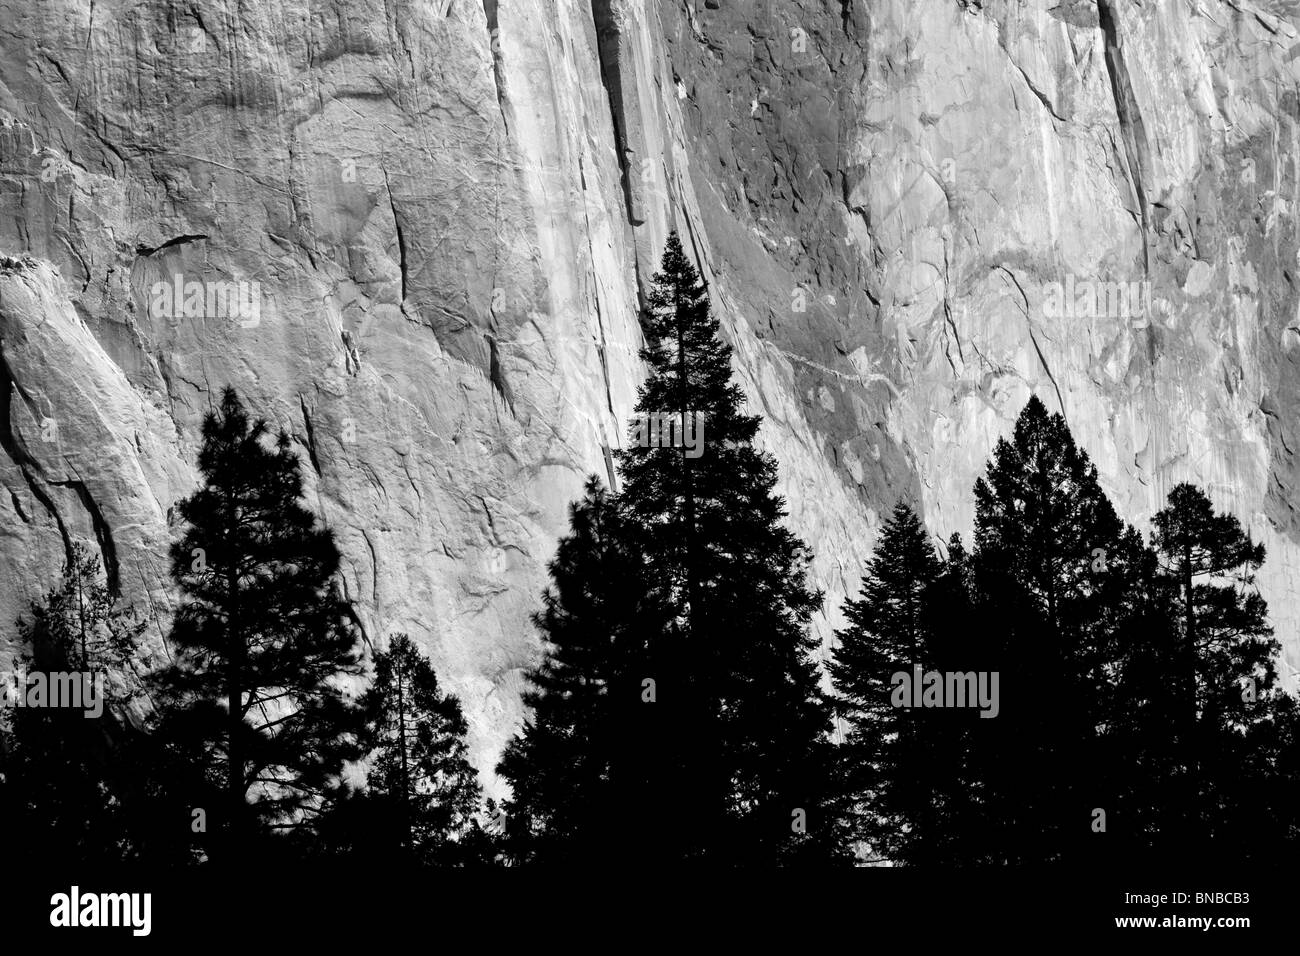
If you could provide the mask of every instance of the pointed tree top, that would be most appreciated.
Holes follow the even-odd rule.
[[[894,507],[891,519],[892,523],[903,525],[920,525],[920,519],[916,511],[906,499],[900,497]]]
[[[1046,407],[1036,393],[1031,395],[1021,413],[1021,417],[1040,418],[1047,418],[1049,414]]]
[[[668,234],[660,266],[660,275],[668,279],[676,279],[681,286],[691,287],[700,281],[700,277],[691,259],[686,255],[677,232],[673,230]]]
[[[1023,441],[1023,436],[1028,436],[1045,429],[1062,431],[1068,436],[1068,427],[1063,417],[1058,413],[1050,412],[1039,397],[1032,394],[1018,416],[1014,429],[1017,445]]]

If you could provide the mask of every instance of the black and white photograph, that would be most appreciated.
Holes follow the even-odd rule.
[[[0,0],[0,890],[9,929],[45,940],[234,944],[358,928],[380,947],[399,929],[438,944],[458,922],[500,945],[556,943],[602,910],[584,884],[646,911],[601,947],[617,953],[642,931],[684,933],[701,909],[731,926],[794,925],[814,952],[824,923],[855,931],[860,951],[888,933],[979,932],[994,943],[1090,936],[1134,945],[1295,946],[1300,805],[1300,0]]]

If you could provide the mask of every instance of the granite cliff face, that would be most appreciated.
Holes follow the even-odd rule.
[[[175,501],[193,489],[199,420],[228,382],[300,445],[311,498],[343,547],[346,591],[369,639],[409,631],[464,701],[483,770],[521,719],[520,676],[539,651],[529,623],[570,498],[623,440],[639,377],[637,304],[670,228],[678,228],[709,282],[767,447],[779,457],[793,525],[814,546],[827,636],[872,544],[879,517],[902,494],[920,501],[936,535],[970,530],[972,481],[1031,391],[1063,411],[1123,514],[1143,526],[1176,481],[1197,480],[1269,547],[1262,583],[1289,668],[1300,667],[1300,431],[1300,233],[1300,1],[1276,0],[267,0],[0,2],[0,636],[12,651],[17,613],[55,577],[69,539],[96,540],[113,583],[163,627],[174,598],[166,575]]]

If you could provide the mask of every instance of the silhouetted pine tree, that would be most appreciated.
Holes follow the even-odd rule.
[[[862,582],[861,596],[844,604],[847,625],[837,633],[838,645],[829,668],[850,727],[842,749],[847,771],[846,784],[854,799],[851,813],[853,837],[868,844],[873,854],[896,863],[928,863],[940,858],[939,847],[945,836],[939,828],[944,793],[937,784],[949,769],[940,764],[939,743],[943,734],[960,735],[957,725],[935,710],[893,706],[891,680],[897,672],[916,677],[915,667],[927,672],[936,664],[927,606],[943,569],[922,523],[910,507],[900,501],[883,527]]]
[[[1117,597],[1142,586],[1135,576],[1143,561],[1140,537],[1121,523],[1102,490],[1086,453],[1077,448],[1062,415],[1050,413],[1032,396],[1016,422],[1012,440],[1000,439],[986,475],[977,480],[974,569],[978,614],[977,631],[985,637],[986,667],[1000,671],[1001,714],[980,732],[993,861],[1036,862],[1104,856],[1105,837],[1091,829],[1103,810],[1108,833],[1120,802],[1119,783],[1099,740],[1113,707],[1114,668],[1125,611]]]
[[[1253,543],[1233,515],[1217,512],[1201,490],[1185,482],[1171,490],[1167,506],[1154,517],[1152,541],[1159,555],[1160,573],[1171,594],[1175,641],[1167,660],[1167,681],[1175,698],[1171,729],[1178,744],[1178,767],[1170,783],[1177,802],[1166,808],[1181,843],[1203,859],[1216,852],[1235,858],[1250,857],[1249,843],[1259,839],[1259,818],[1271,814],[1261,801],[1274,768],[1253,758],[1274,748],[1269,738],[1285,731],[1278,722],[1288,720],[1289,706],[1278,686],[1274,660],[1280,650],[1268,624],[1266,603],[1254,588],[1254,574],[1265,560],[1264,546]]]
[[[616,861],[639,851],[629,842],[639,825],[639,809],[645,801],[643,712],[656,705],[643,699],[653,693],[641,683],[650,670],[646,662],[646,632],[654,626],[656,612],[645,604],[646,584],[636,537],[626,525],[615,498],[593,477],[588,480],[583,499],[570,507],[570,533],[561,540],[549,568],[552,582],[534,622],[545,640],[545,660],[528,674],[529,687],[523,698],[532,711],[522,731],[509,743],[498,769],[514,793],[506,805],[506,853],[513,862],[584,864]]]
[[[376,655],[374,681],[358,704],[366,722],[358,739],[368,754],[369,768],[364,788],[344,792],[322,815],[313,838],[324,852],[374,864],[463,865],[488,861],[491,841],[477,823],[483,800],[474,769],[468,761],[465,737],[468,729],[457,697],[441,692],[434,669],[406,634],[397,634],[388,649]]]
[[[172,550],[172,570],[183,596],[170,633],[175,659],[157,677],[165,701],[158,733],[175,752],[199,766],[221,801],[217,807],[204,807],[211,824],[220,827],[214,855],[234,862],[250,850],[249,841],[267,829],[297,825],[334,784],[345,760],[355,756],[355,717],[340,688],[339,678],[359,674],[357,635],[334,581],[340,557],[331,535],[302,503],[302,481],[298,462],[283,431],[273,443],[264,420],[251,422],[233,389],[226,388],[218,411],[206,415],[198,464],[204,485],[177,506],[187,528]]]
[[[3,778],[10,830],[14,837],[10,849],[21,857],[25,845],[34,857],[98,863],[115,862],[132,855],[135,836],[126,824],[131,817],[122,800],[132,795],[116,761],[131,730],[126,711],[141,685],[134,672],[135,656],[145,624],[129,609],[121,607],[102,576],[98,559],[82,542],[74,542],[60,583],[41,600],[32,602],[30,620],[19,619],[19,633],[27,653],[19,660],[15,682],[7,691],[17,698],[27,695],[26,678],[39,676],[51,688],[58,675],[73,675],[80,681],[102,682],[103,700],[82,702],[99,716],[89,717],[86,710],[55,705],[47,691],[39,701],[42,705],[5,708]]]
[[[645,851],[726,865],[829,858],[839,852],[830,801],[829,709],[818,687],[808,623],[822,596],[805,583],[809,551],[783,524],[785,504],[775,493],[777,462],[753,446],[761,418],[742,414],[743,392],[731,379],[731,348],[719,340],[704,284],[672,234],[647,299],[642,357],[650,370],[636,406],[637,415],[674,417],[680,425],[698,415],[703,419],[703,453],[694,458],[684,442],[632,443],[618,455],[625,483],[621,498],[647,558],[652,603],[666,610],[671,624],[653,639],[648,652],[658,693],[644,762],[655,796],[646,811],[666,824]]]

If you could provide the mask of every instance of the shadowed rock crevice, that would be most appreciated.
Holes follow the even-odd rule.
[[[1150,270],[1150,230],[1149,212],[1145,181],[1151,165],[1144,122],[1132,85],[1125,60],[1116,13],[1110,0],[1098,0],[1099,24],[1105,39],[1105,60],[1120,128],[1121,140],[1129,179],[1137,204],[1143,232],[1144,256],[1144,269]]]
[[[315,432],[311,416],[304,397],[299,395],[300,408],[303,414],[305,434],[305,443],[313,469],[319,477],[322,473],[321,464],[317,454]]]
[[[489,53],[492,63],[493,80],[502,122],[508,136],[510,131],[507,113],[507,100],[503,73],[504,69],[500,54],[501,42],[499,19],[499,0],[482,0],[489,33]]]
[[[117,548],[110,526],[97,502],[84,482],[77,479],[55,480],[51,484],[71,489],[77,496],[91,520],[92,527],[99,546],[109,591],[116,598],[121,592]]]
[[[64,521],[53,500],[44,486],[39,462],[31,455],[19,435],[12,428],[11,396],[19,391],[4,353],[3,340],[0,338],[0,447],[20,470],[32,494],[55,522],[62,540],[66,560],[70,561],[72,556],[72,540]],[[11,492],[17,510],[21,513],[16,496]]]
[[[489,352],[489,378],[494,388],[513,416],[515,414],[514,399],[501,362],[498,345],[495,337],[490,334],[485,334]]]
[[[408,263],[406,239],[403,228],[402,220],[399,215],[391,184],[388,177],[388,170],[384,168],[383,172],[386,193],[393,222],[398,253],[398,263],[400,276],[401,301],[404,308],[408,297]]]
[[[613,0],[591,0],[591,8],[596,34],[600,74],[607,95],[614,132],[616,153],[619,159],[626,215],[633,227],[644,224],[644,217],[638,214],[635,203],[629,160],[632,150],[629,142],[622,73],[621,32],[613,7]]]
[[[208,239],[208,235],[202,234],[184,235],[175,237],[155,246],[137,245],[136,254],[142,257],[151,256],[162,250],[177,246],[196,242]]]

